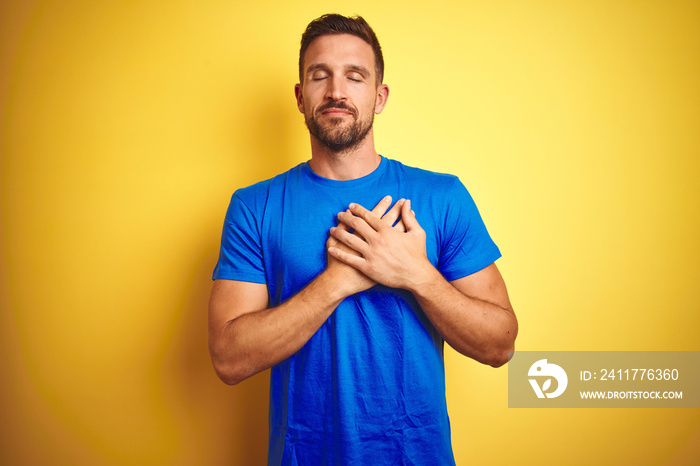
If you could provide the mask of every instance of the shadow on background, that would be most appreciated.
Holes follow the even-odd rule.
[[[211,274],[218,258],[220,233],[226,211],[216,212],[214,219],[202,219],[204,223],[213,222],[200,237],[204,240],[196,247],[199,252],[193,256],[191,274],[183,301],[182,317],[172,351],[173,382],[177,387],[172,410],[179,413],[183,431],[189,438],[184,441],[196,439],[201,443],[189,449],[191,464],[197,464],[197,453],[204,448],[216,448],[217,453],[207,452],[207,456],[215,459],[217,464],[256,465],[265,464],[267,456],[268,430],[269,369],[233,386],[227,386],[217,378],[210,361],[207,345],[207,306],[212,283]],[[251,94],[245,108],[256,109],[246,121],[236,123],[232,129],[232,184],[228,196],[237,189],[271,177],[308,158],[305,153],[295,155],[292,133],[305,131],[302,118],[295,108],[291,87],[289,93],[264,91],[265,87],[261,82],[254,87],[261,92]],[[235,153],[238,147],[255,148],[254,153]],[[210,231],[217,231],[212,237]]]
[[[210,361],[207,345],[207,307],[211,284],[211,273],[218,254],[218,245],[210,241],[200,259],[193,267],[194,273],[182,316],[179,335],[175,342],[172,365],[173,375],[172,381],[176,386],[170,389],[177,393],[172,410],[180,415],[181,429],[188,438],[183,440],[194,444],[182,450],[189,452],[191,462],[178,459],[184,464],[196,464],[198,453],[202,454],[202,448],[215,450],[206,452],[207,456],[216,460],[216,464],[258,465],[265,464],[267,455],[269,376],[269,370],[262,372],[234,386],[228,386],[218,379]]]

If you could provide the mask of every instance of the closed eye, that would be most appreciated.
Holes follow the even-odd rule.
[[[370,73],[365,67],[357,65],[351,65],[346,67],[346,77],[350,80],[354,82],[364,82],[370,77]]]
[[[365,81],[366,77],[362,72],[356,69],[351,69],[350,71],[346,73],[346,77],[351,81],[356,82],[361,82]]]

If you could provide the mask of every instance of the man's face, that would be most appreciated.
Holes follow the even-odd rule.
[[[388,86],[376,83],[375,59],[372,47],[360,38],[347,34],[324,35],[312,41],[304,54],[304,81],[295,88],[298,107],[305,116],[305,122],[311,134],[322,144],[335,152],[340,152],[352,148],[362,141],[372,129],[374,114],[383,110],[388,94]]]

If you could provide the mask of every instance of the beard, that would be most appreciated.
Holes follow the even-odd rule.
[[[310,133],[322,144],[335,153],[344,152],[353,148],[363,141],[369,132],[373,125],[374,114],[364,121],[359,119],[356,110],[349,107],[342,101],[332,101],[318,108],[315,114],[305,115],[305,123]],[[353,118],[353,122],[348,126],[343,125],[345,118],[330,118],[326,124],[321,124],[315,116],[330,108],[336,108],[348,110]]]

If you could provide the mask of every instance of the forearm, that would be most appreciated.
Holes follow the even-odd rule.
[[[426,252],[426,232],[419,226],[409,200],[402,203],[401,217],[406,229],[404,233],[388,227],[372,212],[359,205],[351,204],[349,213],[340,213],[339,218],[349,229],[353,229],[360,235],[353,235],[339,229],[331,230],[331,235],[359,255],[353,255],[335,248],[328,248],[329,255],[355,268],[375,281],[389,287],[405,289],[412,292],[436,329],[451,346],[461,353],[478,361],[498,367],[508,361],[508,352],[513,350],[517,329],[517,321],[511,307],[504,282],[496,266],[492,264],[477,272],[449,284],[429,261]]]
[[[435,269],[431,267],[411,287],[411,291],[433,325],[446,342],[457,351],[482,363],[498,367],[508,362],[508,352],[513,351],[518,329],[517,320],[506,297],[505,301],[497,304],[467,295],[450,283]]]
[[[217,328],[210,330],[210,350],[214,366],[219,377],[228,384],[235,384],[282,361],[292,355],[303,346],[329,317],[345,296],[339,286],[338,279],[331,273],[323,273],[293,297],[278,306],[244,314],[225,322]]]

